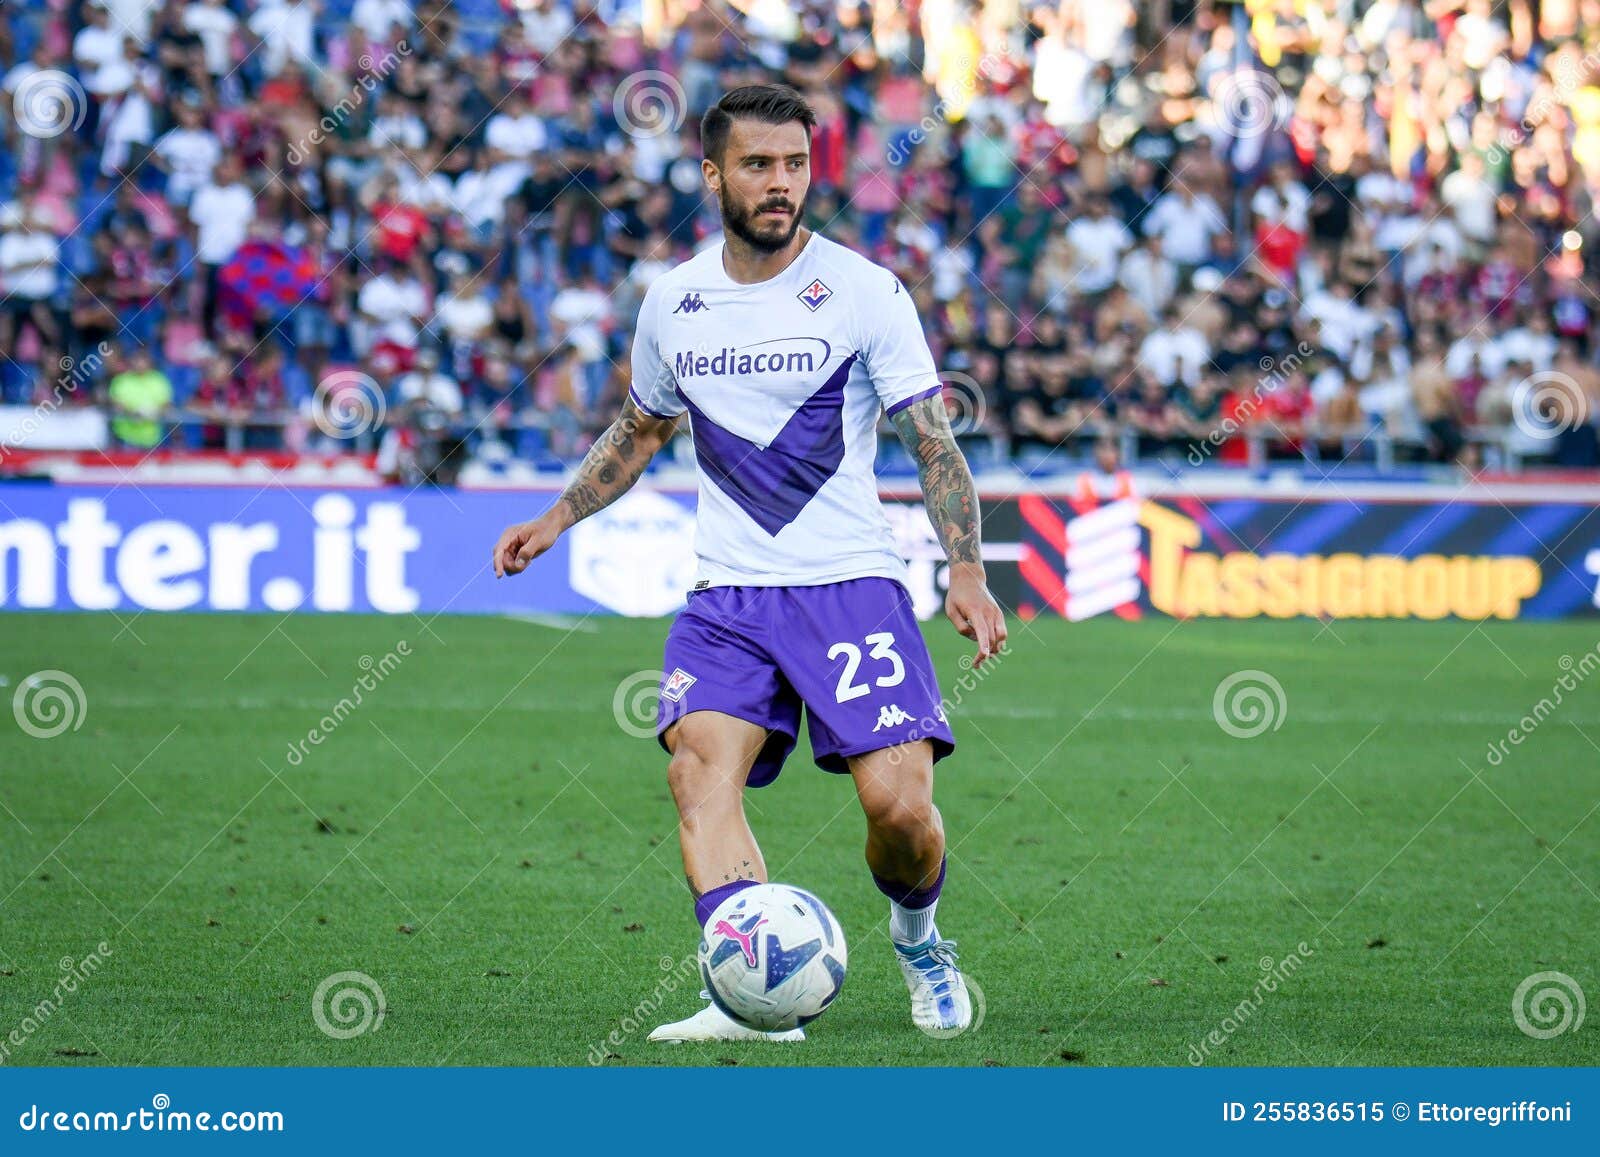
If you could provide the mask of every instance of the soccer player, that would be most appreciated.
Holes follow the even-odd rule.
[[[954,440],[931,355],[909,293],[891,272],[802,226],[809,182],[812,109],[788,86],[760,85],[732,89],[702,118],[703,178],[720,203],[724,240],[658,277],[643,299],[633,344],[632,385],[619,417],[587,453],[570,485],[541,517],[507,528],[493,550],[496,575],[518,575],[568,528],[626,493],[687,414],[698,464],[697,580],[666,641],[657,725],[677,809],[683,861],[701,927],[723,901],[768,876],[743,810],[743,791],[773,782],[795,742],[804,708],[817,764],[851,776],[867,820],[866,859],[876,885],[889,899],[891,939],[910,991],[913,1021],[928,1030],[965,1028],[973,1013],[953,947],[935,925],[935,909],[945,877],[945,833],[932,796],[934,763],[954,749],[936,678],[903,582],[904,568],[878,497],[873,468],[879,415],[885,412],[917,463],[928,512],[950,564],[946,614],[984,663],[1006,642],[1005,618],[987,588],[980,550],[978,501],[969,469]],[[713,1004],[685,1020],[655,1029],[650,1040],[803,1040],[803,1030],[766,1034],[739,1025]]]

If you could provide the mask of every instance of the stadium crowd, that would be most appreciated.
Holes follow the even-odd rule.
[[[382,444],[386,470],[462,460],[570,458],[610,420],[626,387],[631,317],[652,277],[717,235],[716,205],[701,194],[697,118],[728,85],[784,77],[817,107],[810,223],[895,269],[918,301],[959,429],[984,451],[1029,462],[1104,448],[1205,461],[1408,458],[1475,465],[1507,452],[1577,468],[1600,463],[1593,192],[1600,180],[1600,0],[1253,0],[1245,5],[1117,0],[109,0],[12,0],[0,36],[9,117],[0,168],[0,401],[45,407],[108,406],[120,445],[329,450]]]

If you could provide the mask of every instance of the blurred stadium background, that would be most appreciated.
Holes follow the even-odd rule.
[[[0,42],[11,115],[0,165],[0,343],[6,471],[70,471],[58,451],[113,451],[122,467],[150,458],[209,480],[258,452],[277,469],[341,457],[339,478],[514,480],[561,468],[610,418],[624,389],[631,318],[651,278],[718,232],[698,177],[697,118],[725,86],[782,74],[818,106],[811,222],[895,268],[915,292],[973,459],[983,470],[1073,471],[1092,461],[1259,467],[1278,462],[1427,478],[1597,464],[1593,188],[1600,169],[1599,6],[1587,0],[1261,0],[1245,4],[974,0],[821,4],[750,0],[353,0],[8,0]]]

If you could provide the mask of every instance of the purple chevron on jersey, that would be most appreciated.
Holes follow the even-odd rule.
[[[707,476],[769,534],[774,536],[795,519],[826,482],[836,473],[844,458],[843,404],[844,386],[858,354],[851,354],[816,392],[799,407],[775,438],[764,448],[711,421],[679,388],[679,394],[689,411],[697,460]]]

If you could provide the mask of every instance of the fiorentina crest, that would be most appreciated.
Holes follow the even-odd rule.
[[[799,300],[814,312],[831,296],[833,291],[818,279],[815,279],[798,294]]]
[[[679,702],[690,687],[697,681],[695,677],[689,674],[680,668],[675,668],[664,680],[661,686],[660,695],[674,702]]]

